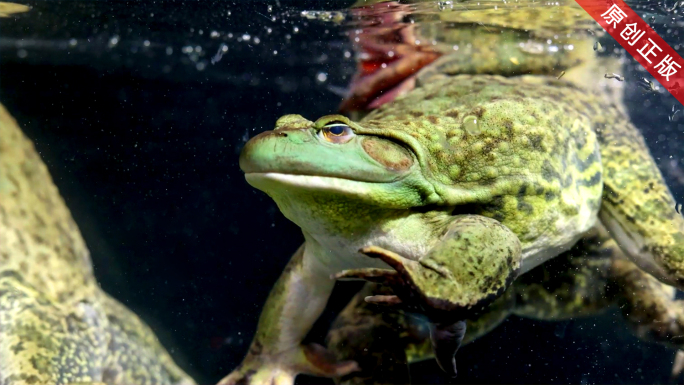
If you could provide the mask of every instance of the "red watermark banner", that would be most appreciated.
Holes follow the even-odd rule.
[[[668,91],[684,105],[684,59],[671,47],[639,16],[621,0],[575,0],[579,5],[590,15],[623,47]]]

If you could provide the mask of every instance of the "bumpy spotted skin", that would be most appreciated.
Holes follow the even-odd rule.
[[[610,306],[618,306],[635,333],[640,338],[678,348],[684,347],[684,301],[674,299],[674,289],[661,283],[626,259],[622,251],[603,228],[599,227],[590,232],[570,250],[534,269],[519,279],[494,303],[484,312],[467,320],[468,330],[463,343],[467,344],[492,330],[511,314],[534,319],[554,321],[597,314]],[[345,384],[404,384],[409,363],[434,357],[429,338],[427,321],[402,312],[382,311],[378,307],[363,300],[367,296],[393,294],[387,288],[368,285],[355,297],[334,322],[328,335],[328,344],[339,360],[352,359],[359,361],[361,371],[345,379]],[[391,346],[382,345],[391,340]]]
[[[604,170],[604,180],[603,203],[600,215],[602,221],[611,232],[628,256],[640,267],[662,281],[679,288],[684,288],[684,217],[675,210],[676,204],[657,166],[651,157],[643,138],[621,114],[605,114],[597,127],[598,138],[601,144],[601,153]]]
[[[4,108],[0,106],[0,223],[0,339],[0,384],[128,383],[145,384],[157,383],[178,384],[193,384],[192,380],[172,360],[151,331],[136,315],[103,292],[95,281],[88,251],[76,225],[33,146]]]
[[[461,302],[454,295],[479,291],[474,282],[499,279],[492,271],[462,282],[457,291],[449,289],[450,279],[429,278],[416,285],[415,278],[429,269],[443,278],[450,273],[424,259],[443,247],[450,224],[459,216],[482,216],[498,222],[516,236],[521,248],[521,275],[568,250],[594,227],[605,225],[627,254],[641,267],[666,283],[680,284],[683,257],[682,218],[674,215],[674,202],[636,128],[627,120],[619,86],[596,77],[606,69],[616,69],[617,60],[596,59],[589,34],[577,34],[588,19],[576,5],[562,5],[557,16],[547,11],[536,20],[524,7],[508,18],[486,8],[473,12],[455,12],[463,21],[435,17],[442,27],[419,29],[401,25],[400,43],[404,56],[411,53],[407,46],[424,37],[443,56],[411,77],[382,102],[367,104],[374,109],[355,122],[341,115],[329,115],[312,122],[297,114],[282,117],[273,131],[262,133],[247,143],[239,161],[249,183],[272,197],[286,217],[301,227],[305,238],[298,270],[285,272],[269,299],[257,332],[258,354],[250,353],[239,369],[227,377],[226,384],[257,383],[256,378],[288,383],[299,369],[334,368],[312,354],[300,361],[301,341],[321,310],[332,288],[328,276],[355,277],[389,284],[396,293],[368,298],[370,302],[392,305],[407,304],[430,318],[433,325],[448,325],[440,331],[453,350],[460,330],[431,315],[435,304]],[[602,291],[607,285],[587,286],[578,283],[604,280],[606,260],[587,257],[577,270],[587,272],[565,275],[573,290],[558,282],[540,284],[533,273],[525,290],[515,291],[517,306],[512,311],[544,320],[587,314],[606,306]],[[484,333],[506,316],[500,311],[480,317],[467,312],[459,314]],[[361,78],[380,83],[400,73],[401,62],[411,58],[401,57],[384,71]],[[376,28],[376,34],[361,46],[365,49],[393,37],[393,29]],[[489,305],[498,310],[512,298],[507,293]],[[643,291],[638,294],[669,303],[658,291]],[[507,243],[502,238],[488,246],[493,251]],[[460,258],[458,251],[443,257]],[[352,89],[352,100],[362,100]],[[425,350],[417,346],[410,355]],[[378,83],[366,88],[377,91]]]

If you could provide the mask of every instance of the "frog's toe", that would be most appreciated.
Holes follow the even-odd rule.
[[[460,321],[450,324],[430,324],[430,337],[437,362],[442,370],[454,378],[457,374],[455,355],[460,346],[466,331],[466,325],[465,321]]]
[[[396,270],[401,273],[401,272],[405,271],[405,267],[407,264],[416,263],[416,262],[403,257],[398,254],[380,247],[376,246],[368,246],[370,247],[365,247],[359,250],[359,252],[368,256],[372,258],[377,258],[388,264],[388,265]]]
[[[395,271],[387,269],[369,268],[363,269],[351,269],[340,272],[331,276],[331,278],[339,280],[365,280],[377,283],[391,283],[395,281],[397,277],[397,273]]]

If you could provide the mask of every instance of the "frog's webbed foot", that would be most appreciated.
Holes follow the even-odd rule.
[[[417,261],[376,246],[365,247],[359,251],[372,258],[379,258],[393,269],[362,269],[346,270],[333,277],[343,279],[362,279],[391,286],[394,295],[368,296],[366,302],[388,305],[398,305],[407,310],[424,314],[431,322],[431,340],[440,365],[447,372],[455,375],[456,371],[453,356],[458,348],[465,332],[464,319],[482,310],[503,293],[517,275],[521,259],[521,248],[519,240],[510,230],[493,219],[475,215],[462,215],[455,217],[439,243]]]
[[[338,378],[359,370],[358,365],[355,361],[337,361],[335,355],[322,346],[317,344],[301,345],[293,349],[275,354],[254,354],[250,353],[238,368],[220,381],[219,385],[255,384],[278,385],[292,385],[297,374],[302,373],[323,377]],[[252,350],[256,349],[253,344]]]

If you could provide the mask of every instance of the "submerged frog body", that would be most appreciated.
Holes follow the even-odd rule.
[[[431,340],[439,364],[449,373],[456,374],[454,355],[464,333],[464,320],[481,312],[504,293],[518,275],[569,249],[597,224],[606,227],[628,257],[662,281],[682,288],[684,251],[684,220],[675,211],[674,202],[641,137],[616,104],[607,101],[603,95],[554,77],[526,76],[457,75],[437,77],[372,112],[357,123],[335,114],[313,122],[292,114],[279,119],[274,130],[256,136],[244,148],[240,163],[249,183],[271,195],[284,215],[301,227],[306,241],[295,255],[266,303],[252,347],[243,364],[224,382],[289,383],[298,372],[332,376],[343,375],[357,368],[353,362],[328,362],[322,348],[299,345],[322,310],[334,283],[330,278],[360,278],[389,285],[393,293],[368,297],[367,302],[398,306],[424,314],[431,321]]]

